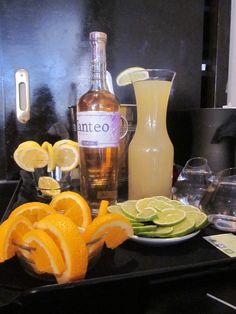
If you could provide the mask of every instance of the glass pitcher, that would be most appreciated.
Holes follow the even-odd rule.
[[[136,130],[128,149],[128,195],[129,199],[137,199],[151,196],[160,195],[170,197],[171,193],[173,170],[174,151],[172,143],[167,132],[166,119],[168,101],[173,81],[175,76],[175,72],[169,70],[155,69],[144,69],[146,70],[136,71],[131,74],[131,77],[135,93],[137,106],[137,125]]]

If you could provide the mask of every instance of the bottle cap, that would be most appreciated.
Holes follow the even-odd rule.
[[[107,39],[107,34],[102,32],[91,32],[89,35],[89,39],[92,40],[102,40],[106,41]]]

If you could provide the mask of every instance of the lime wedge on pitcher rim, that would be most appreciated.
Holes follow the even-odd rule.
[[[148,78],[148,72],[142,70],[146,70],[144,68],[140,67],[131,67],[129,68],[128,68],[119,73],[116,79],[116,82],[118,86],[124,86],[128,85],[132,83],[132,79],[131,77],[132,75],[134,80],[135,78],[135,80]],[[134,73],[138,70],[137,74]],[[143,72],[138,72],[141,71]]]
[[[174,225],[182,221],[186,216],[186,212],[180,209],[170,208],[166,208],[168,209],[163,209],[162,211],[158,213],[158,217],[152,221],[154,222],[154,223],[161,226],[169,226]]]

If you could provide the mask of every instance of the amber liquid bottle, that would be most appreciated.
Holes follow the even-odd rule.
[[[89,34],[92,51],[91,68],[91,89],[81,97],[77,105],[77,120],[78,140],[80,148],[81,173],[80,182],[80,192],[88,201],[92,209],[94,215],[96,216],[101,200],[108,200],[110,204],[115,203],[117,199],[118,171],[118,152],[120,133],[120,116],[119,109],[120,105],[118,100],[115,95],[109,92],[106,80],[106,53],[105,49],[107,37],[106,33],[98,32],[93,32]]]

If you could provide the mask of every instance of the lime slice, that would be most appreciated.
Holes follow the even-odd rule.
[[[157,227],[155,231],[143,231],[145,232],[140,231],[138,235],[140,236],[151,237],[158,237],[165,238],[169,236],[169,235],[173,230],[173,226],[159,226],[161,227]]]
[[[166,202],[170,201],[170,198],[169,198],[165,196],[155,196],[154,198],[158,200],[159,200],[168,201]]]
[[[134,234],[139,235],[140,232],[153,231],[154,231],[158,228],[157,227],[156,225],[145,225],[143,226],[137,226],[133,227]]]
[[[122,214],[124,217],[124,214],[121,208],[121,205],[109,205],[107,209],[109,213],[115,213]]]
[[[153,207],[157,210],[161,211],[166,208],[170,208],[173,207],[174,209],[174,206],[168,202],[167,202],[163,200],[156,199],[152,199],[148,202],[148,206]]]
[[[186,235],[190,233],[195,230],[195,222],[194,220],[187,217],[184,220],[179,223],[174,225],[173,227],[173,231],[167,236],[169,237],[178,237]]]
[[[151,200],[153,200],[153,198],[151,197],[146,198],[140,199],[136,201],[136,209],[138,212],[142,212],[146,207],[149,207],[149,205],[148,205]]]
[[[147,221],[151,221],[157,217],[157,210],[155,208],[151,207],[146,207],[144,210],[136,215],[136,220],[139,221],[143,221],[143,222]]]
[[[202,212],[192,211],[187,211],[186,214],[187,214],[187,218],[193,219],[195,222],[195,229],[200,229],[204,228],[207,224],[208,222],[208,218],[206,214]]]
[[[175,208],[183,210],[186,212],[191,211],[197,212],[201,212],[200,209],[194,206],[190,205],[182,205],[184,204],[175,206]]]
[[[134,200],[129,200],[120,204],[123,212],[125,215],[131,218],[136,220],[136,216],[138,213],[137,209],[136,208],[136,202],[138,201]]]
[[[134,227],[140,226],[144,226],[145,225],[141,222],[131,222],[131,225]]]
[[[168,203],[172,205],[173,205],[173,207],[179,206],[184,204],[177,200],[169,200]]]
[[[116,79],[117,85],[120,86],[124,86],[128,85],[132,83],[131,74],[132,74],[133,81],[135,78],[135,80],[148,78],[148,73],[147,71],[141,72],[137,72],[137,75],[133,72],[140,71],[144,70],[144,68],[138,67],[131,67],[129,68],[128,68],[119,73],[119,74]]]
[[[158,214],[158,218],[154,219],[153,222],[158,225],[165,226],[169,226],[174,225],[182,221],[186,216],[186,212],[180,209],[170,208],[166,208],[168,209],[163,209],[161,213],[160,211]]]

